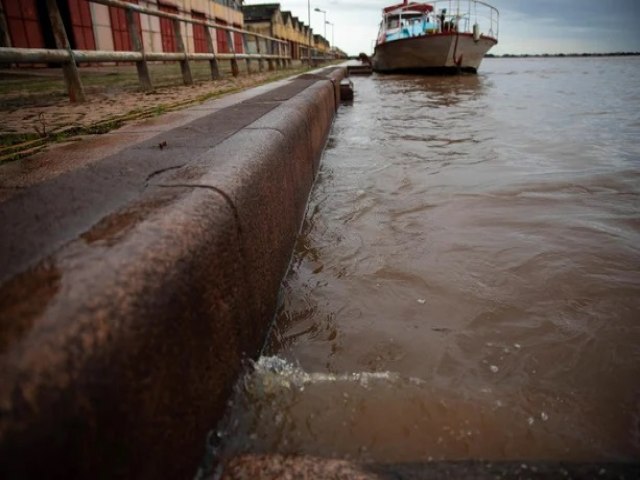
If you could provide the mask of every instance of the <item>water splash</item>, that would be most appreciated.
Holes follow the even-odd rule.
[[[252,371],[243,378],[243,384],[246,392],[254,396],[258,396],[272,394],[281,389],[302,389],[309,384],[332,383],[339,383],[344,382],[356,384],[366,388],[374,381],[381,381],[389,383],[408,382],[417,385],[424,383],[422,379],[411,377],[403,379],[398,373],[386,371],[382,372],[357,372],[342,374],[315,372],[311,373],[304,371],[301,367],[278,356],[262,356],[256,362],[251,361]]]

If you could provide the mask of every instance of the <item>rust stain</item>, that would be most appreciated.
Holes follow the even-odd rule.
[[[146,218],[149,213],[170,204],[176,197],[185,191],[182,189],[161,190],[157,194],[141,203],[137,203],[105,217],[88,231],[79,236],[89,244],[93,244],[97,242],[104,242],[106,246],[111,246],[115,244],[129,232],[134,227]]]
[[[35,319],[39,318],[60,289],[61,273],[53,262],[46,260],[34,268],[13,278],[0,287],[0,309],[3,313],[0,317],[0,353],[4,353],[10,345],[14,343],[26,332],[30,329]]]

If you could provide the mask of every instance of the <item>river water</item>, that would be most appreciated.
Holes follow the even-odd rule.
[[[284,290],[282,306],[262,358],[243,381],[222,431],[227,456],[241,452],[300,453],[381,462],[402,462],[446,459],[631,460],[640,458],[640,87],[640,57],[618,58],[486,59],[477,76],[442,77],[384,76],[354,77],[355,102],[338,111]]]

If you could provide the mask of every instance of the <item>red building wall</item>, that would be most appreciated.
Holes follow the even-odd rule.
[[[197,53],[208,53],[207,34],[205,25],[192,24],[193,31],[194,51]],[[201,20],[206,22],[206,16],[204,13],[193,11],[191,13],[193,19]]]
[[[5,14],[13,47],[22,48],[45,48],[45,42],[42,33],[36,4],[36,0],[2,0]]]
[[[175,38],[173,20],[165,18],[160,18],[161,39],[163,52],[176,52],[177,48]],[[178,8],[172,5],[159,3],[158,6],[159,10],[169,13],[175,14],[179,14]]]
[[[243,53],[244,51],[243,34],[238,32],[233,32],[234,37],[234,41],[235,53]],[[240,28],[243,28],[239,25],[232,25],[236,28],[242,29]]]
[[[126,20],[126,15],[124,9],[113,7],[109,7],[109,13],[113,38],[115,51],[133,51],[133,45],[130,37]],[[138,30],[141,31],[140,15],[138,13],[134,13],[134,19],[138,26]],[[130,3],[137,4],[138,0],[125,0]]]
[[[12,45],[19,48],[56,48],[46,8],[45,0],[1,0],[4,9]],[[96,41],[94,35],[90,4],[88,0],[57,0],[59,8],[72,48],[82,50],[96,50]],[[125,10],[113,7],[108,8],[115,51],[132,51],[133,47],[127,26]],[[175,37],[173,19],[160,18],[161,45],[164,52],[177,52]],[[206,27],[201,25],[193,25],[193,37],[195,53],[208,53],[208,47]],[[216,41],[218,53],[232,52],[227,31],[216,29]],[[244,52],[242,33],[232,32],[232,37],[236,54]],[[159,10],[180,15],[179,9],[171,3],[158,3]],[[206,14],[192,10],[191,17],[206,20]],[[139,28],[141,24],[139,13],[133,13]],[[226,21],[215,19],[218,24],[227,25]],[[132,3],[139,4],[139,0],[124,0]],[[237,29],[241,25],[234,24]]]
[[[228,43],[227,36],[227,31],[220,29],[216,29],[216,37],[218,53],[230,53],[230,47]],[[216,23],[222,25],[227,25],[226,21],[216,19]]]
[[[43,0],[1,0],[3,5],[11,39],[12,45],[18,48],[55,48],[49,17]],[[90,7],[87,0],[58,0],[58,5],[66,30],[72,48],[84,50],[96,50]]]
[[[95,50],[96,48],[93,32],[93,27],[90,8],[89,4],[87,0],[67,0],[68,4],[73,34],[72,48],[82,50]]]

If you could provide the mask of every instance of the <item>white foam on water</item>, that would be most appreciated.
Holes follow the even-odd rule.
[[[244,378],[244,387],[256,393],[255,388],[259,383],[266,392],[282,388],[302,388],[307,385],[325,383],[338,383],[345,382],[367,387],[370,381],[383,381],[387,383],[395,383],[403,381],[416,385],[425,384],[424,380],[412,377],[402,377],[397,373],[388,371],[378,372],[358,372],[338,374],[318,372],[307,372],[297,365],[277,356],[261,356],[257,361],[253,362],[253,370]]]

